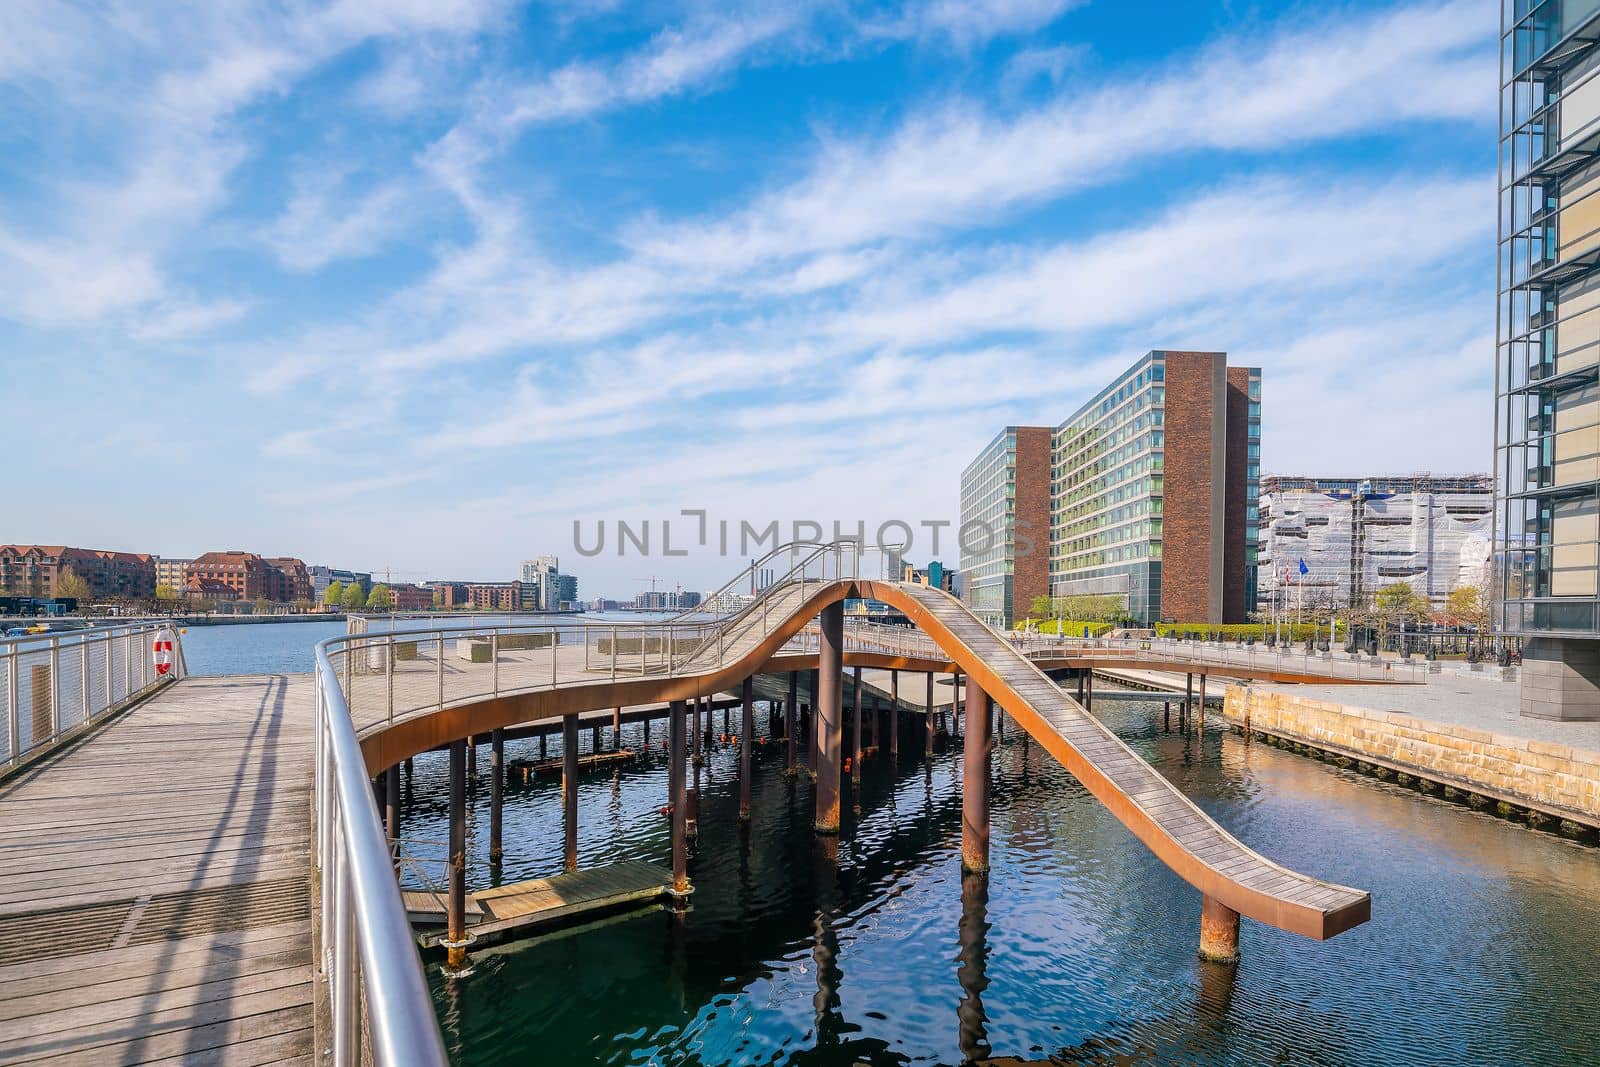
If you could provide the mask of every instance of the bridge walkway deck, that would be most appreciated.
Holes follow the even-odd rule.
[[[309,674],[186,679],[135,707],[88,738],[0,786],[0,1063],[120,1064],[184,1062],[311,1063],[314,1049],[310,875],[313,682]]]

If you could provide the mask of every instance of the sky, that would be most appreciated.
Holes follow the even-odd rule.
[[[933,524],[957,519],[960,471],[1004,425],[1054,425],[1148,349],[1215,349],[1263,370],[1263,471],[1299,474],[1488,470],[1492,443],[1497,6],[1490,0],[1268,4],[1228,0],[930,0],[926,3],[429,0],[6,2],[0,5],[0,540],[187,555],[236,548],[391,574],[393,580],[512,577],[521,559],[554,552],[587,596],[629,597],[650,583],[710,589],[741,567],[738,524],[911,525],[916,559],[930,556]],[[616,522],[652,526],[651,556],[617,551]]]

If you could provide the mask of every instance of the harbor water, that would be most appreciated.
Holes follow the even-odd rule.
[[[1560,1064],[1595,1062],[1600,1043],[1594,962],[1600,955],[1600,850],[1211,729],[1202,737],[1162,731],[1158,700],[1105,696],[1095,708],[1131,745],[1246,843],[1292,868],[1372,891],[1373,921],[1321,944],[1246,921],[1236,970],[1196,959],[1200,896],[1159,862],[1014,723],[994,753],[993,869],[985,880],[960,875],[960,745],[942,747],[930,763],[913,742],[897,761],[871,760],[836,841],[813,834],[810,782],[784,777],[777,745],[759,748],[751,825],[738,824],[737,747],[718,744],[704,766],[692,909],[612,918],[587,929],[479,950],[465,979],[429,971],[450,1051],[458,1063],[749,1064],[1061,1063]],[[580,787],[580,861],[586,867],[631,858],[670,864],[662,722],[640,760],[584,775]],[[560,785],[552,780],[508,787],[503,863],[487,862],[487,748],[471,793],[469,888],[556,874],[561,865]],[[444,758],[423,754],[408,785],[403,831],[416,855],[436,855],[446,835]],[[507,758],[537,756],[537,740],[510,742]],[[641,726],[624,727],[624,744],[642,749]]]

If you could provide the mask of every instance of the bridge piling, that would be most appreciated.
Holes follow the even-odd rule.
[[[990,731],[992,718],[991,703],[989,695],[969,681],[966,690],[967,718],[963,749],[962,820],[962,870],[971,874],[989,870],[990,804]]]
[[[622,726],[621,719],[622,709],[620,705],[614,706],[612,723],[613,735],[613,751],[620,752],[622,748],[622,743],[621,730]]]
[[[862,716],[863,712],[862,693],[861,668],[857,667],[853,669],[852,732],[852,754],[851,777],[852,785],[859,785],[861,774],[862,750]],[[853,794],[853,800],[859,807],[859,798]]]
[[[689,744],[691,760],[697,766],[702,760],[701,713],[701,698],[696,696],[692,707],[689,712]]]
[[[799,722],[798,685],[798,672],[790,671],[788,675],[788,697],[785,706],[785,773],[791,777],[795,772],[797,745],[796,735]]]
[[[890,705],[890,756],[898,756],[899,748],[899,728],[902,711],[899,696],[899,670],[891,670],[890,675],[891,686]]]
[[[669,768],[668,786],[672,844],[674,893],[682,895],[687,893],[690,887],[687,872],[687,807],[685,791],[685,741],[687,704],[684,700],[670,702],[668,718],[669,744]]]
[[[469,780],[475,779],[477,774],[477,758],[476,754],[477,744],[475,735],[468,735],[466,739],[466,774]]]
[[[504,755],[504,728],[495,728],[491,734],[490,829],[489,858],[492,862],[500,860],[503,855],[503,803],[505,768]]]
[[[563,757],[562,790],[564,837],[564,869],[569,872],[578,870],[578,856],[577,833],[578,811],[577,797],[579,756],[578,747],[578,722],[576,714],[563,717]]]
[[[465,920],[466,898],[465,876],[466,850],[465,808],[466,804],[466,740],[460,739],[451,742],[449,752],[449,859],[447,901],[447,969],[460,973],[466,968],[468,942]]]
[[[924,721],[924,757],[930,760],[934,753],[936,726],[934,706],[934,675],[931,671],[926,674],[926,699]]]
[[[807,721],[808,753],[808,768],[812,778],[816,778],[821,747],[819,721],[821,673],[820,669],[811,671],[809,692],[811,700]]]
[[[1208,895],[1203,895],[1200,928],[1199,956],[1208,961],[1221,964],[1232,964],[1237,962],[1239,953],[1239,934],[1240,914]]]
[[[752,736],[754,731],[754,677],[746,677],[742,684],[742,718],[739,742],[740,748],[740,796],[739,817],[741,822],[749,822],[751,815]]]
[[[839,772],[842,743],[842,706],[843,617],[842,602],[835,602],[822,609],[820,617],[819,669],[816,676],[818,682],[815,727],[816,742],[814,746],[816,782],[815,830],[820,834],[838,834],[840,826]]]
[[[401,767],[398,763],[384,772],[386,801],[386,826],[388,839],[391,843],[399,837],[400,809],[400,785]]]

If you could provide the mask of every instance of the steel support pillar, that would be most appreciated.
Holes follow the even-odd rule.
[[[852,754],[851,777],[852,783],[859,784],[861,775],[862,747],[862,695],[861,668],[854,668],[852,676],[853,687],[852,718]]]
[[[503,856],[503,799],[505,774],[504,757],[504,730],[496,727],[491,734],[490,831],[489,857],[494,862]]]
[[[742,717],[739,742],[740,750],[740,788],[739,817],[741,821],[749,821],[751,812],[752,782],[752,739],[754,731],[754,700],[753,677],[746,677],[741,688]]]
[[[990,745],[991,703],[987,694],[969,681],[966,690],[966,720],[963,754],[963,770],[962,869],[967,872],[983,872],[989,869],[990,805]]]
[[[934,708],[935,684],[933,672],[928,672],[926,679],[926,689],[924,753],[925,757],[931,758],[934,753],[936,726],[936,714]]]
[[[564,870],[575,872],[578,868],[578,839],[577,834],[578,812],[578,723],[576,715],[568,715],[563,718],[563,763],[562,786],[564,839]]]
[[[891,756],[897,756],[899,749],[899,730],[901,711],[899,695],[899,670],[891,670],[891,685],[889,718],[890,722],[890,739],[889,744]]]
[[[393,842],[400,836],[400,805],[401,767],[397,763],[385,772],[386,825],[388,841]]]
[[[683,700],[670,702],[668,718],[669,750],[669,771],[668,786],[671,823],[672,856],[674,892],[681,894],[689,892],[687,869],[687,811],[685,790],[686,770],[686,723],[687,705]]]
[[[819,833],[838,834],[840,826],[840,760],[842,744],[842,709],[843,611],[841,602],[835,602],[822,609],[820,616],[819,668],[817,674],[817,701],[814,713],[816,793],[815,828]]]
[[[798,673],[791,671],[788,675],[788,696],[785,708],[785,773],[792,776],[796,770],[797,747],[797,735],[799,722],[798,685]]]
[[[1200,940],[1198,953],[1201,958],[1215,963],[1232,964],[1238,960],[1240,917],[1238,913],[1206,894],[1202,899]]]
[[[466,743],[463,738],[451,742],[449,752],[449,862],[447,896],[447,966],[455,972],[465,968],[467,942],[465,917],[466,909],[465,869],[466,857]]]

